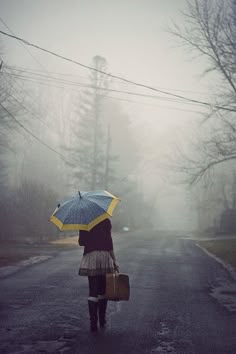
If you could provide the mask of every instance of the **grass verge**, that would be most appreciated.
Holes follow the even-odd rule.
[[[40,243],[34,244],[13,242],[1,241],[0,246],[0,267],[14,265],[21,261],[29,258],[34,256],[45,255],[55,255],[59,252],[63,250],[70,249],[75,249],[76,246],[78,246],[78,237],[76,236],[74,237],[68,237],[64,239],[59,239],[55,241],[46,243]]]
[[[72,245],[78,245],[78,236],[70,236],[72,237],[68,237],[61,239],[56,240],[51,242],[51,244],[56,245],[66,245],[64,246],[69,245],[67,246]]]
[[[236,239],[223,239],[219,240],[210,240],[202,241],[204,240],[198,241],[199,245],[225,262],[231,265],[231,266],[236,267]]]

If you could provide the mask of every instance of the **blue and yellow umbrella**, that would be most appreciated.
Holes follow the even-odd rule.
[[[119,201],[119,199],[110,193],[106,191],[99,190],[97,191],[89,191],[91,192],[80,191],[74,196],[66,200],[60,204],[58,206],[50,218],[50,221],[56,225],[60,230],[84,230],[89,231],[96,225],[108,217],[112,216],[113,211]]]

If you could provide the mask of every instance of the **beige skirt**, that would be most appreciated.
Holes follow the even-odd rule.
[[[78,274],[82,276],[89,276],[104,275],[107,273],[113,273],[114,271],[113,261],[108,251],[93,251],[83,255],[80,265],[80,266]]]

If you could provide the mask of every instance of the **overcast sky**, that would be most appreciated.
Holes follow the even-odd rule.
[[[16,35],[25,39],[32,43],[87,65],[91,65],[92,56],[99,55],[105,57],[108,63],[109,72],[116,75],[141,83],[193,98],[208,100],[208,82],[200,76],[205,68],[203,60],[199,59],[195,61],[166,30],[167,26],[173,21],[180,23],[183,19],[180,13],[185,8],[185,0],[49,0],[0,0],[1,14],[0,29],[6,32],[12,31]],[[199,111],[198,107],[166,101],[166,95],[159,99],[143,98],[123,95],[118,98],[128,99],[134,102],[122,102],[124,109],[129,115],[138,139],[142,140],[142,146],[145,163],[143,168],[152,182],[162,174],[159,167],[159,162],[165,159],[170,147],[190,131],[200,114],[188,111]],[[75,74],[85,78],[90,74],[88,70],[54,57],[30,47],[25,48],[16,41],[1,35],[3,46],[4,60],[9,65],[15,65],[27,68],[42,69],[42,66],[48,70]],[[153,95],[153,91],[123,84],[118,84],[117,88],[125,90]],[[36,60],[29,55],[29,50]]]
[[[180,46],[176,39],[165,30],[172,20],[181,23],[182,19],[180,12],[185,7],[185,0],[82,0],[42,0],[38,1],[34,0],[0,0],[1,8],[1,18],[16,35],[42,47],[90,66],[93,55],[105,56],[111,73],[138,82],[184,95],[189,97],[205,99],[207,88],[205,81],[200,77],[204,65],[201,60],[193,61],[191,56]],[[185,116],[189,117],[189,112],[177,111],[181,109],[196,110],[196,108],[185,104],[169,104],[168,101],[143,99],[139,98],[137,104],[126,104],[129,114],[136,116],[135,120],[138,125],[141,116],[141,126],[145,115],[146,124],[157,122],[160,133],[169,124],[174,125],[183,120]],[[17,41],[2,36],[7,64],[23,66],[29,68],[40,68],[38,64]],[[28,47],[33,56],[45,67],[49,70],[56,69],[60,71],[87,76],[88,71],[73,64],[68,63],[32,48]],[[138,90],[133,86],[125,86],[124,84],[120,87],[134,91]],[[140,93],[154,94],[152,91],[138,89]],[[0,28],[5,31],[9,31],[1,21]],[[164,110],[156,106],[164,106]]]
[[[19,0],[1,0],[1,18],[15,34],[43,47],[86,64],[90,63],[93,56],[98,55],[104,56],[108,62],[110,71],[115,74],[151,85],[168,87],[166,88],[194,90],[202,69],[198,62],[193,63],[183,50],[177,47],[176,39],[165,31],[172,19],[177,22],[181,21],[180,11],[184,9],[185,0],[81,0]],[[29,48],[45,65],[60,66],[65,70],[70,70],[74,72],[77,68],[73,65],[68,64]],[[30,65],[35,65],[31,57],[26,55],[9,57],[9,62]],[[20,45],[10,39],[4,39],[6,48],[10,47],[15,50]],[[1,21],[0,25],[2,30],[8,30]]]

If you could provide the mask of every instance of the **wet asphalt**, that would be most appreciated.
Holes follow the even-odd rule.
[[[101,354],[126,353],[180,353],[218,354],[236,353],[236,312],[230,312],[211,296],[211,290],[220,282],[235,283],[228,272],[218,263],[196,246],[194,240],[182,238],[187,234],[159,231],[127,233],[114,235],[114,244],[121,272],[128,274],[130,278],[131,296],[129,302],[109,302],[107,314],[107,328],[95,334],[89,333],[89,322],[87,306],[88,287],[86,277],[79,277],[77,274],[82,251],[79,247],[71,251],[64,251],[44,262],[30,266],[0,280],[0,354],[9,353],[97,353]]]

